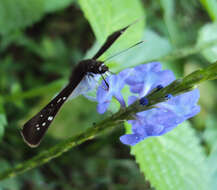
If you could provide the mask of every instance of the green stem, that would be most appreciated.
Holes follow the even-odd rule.
[[[90,139],[91,139],[100,134],[101,132],[114,127],[119,126],[126,120],[132,119],[132,115],[138,112],[153,108],[154,105],[160,102],[165,101],[165,95],[170,94],[174,95],[174,96],[179,94],[194,89],[195,85],[207,80],[212,80],[217,79],[217,62],[202,70],[198,70],[194,72],[182,79],[177,80],[172,83],[166,87],[157,92],[153,92],[147,96],[149,103],[147,106],[141,106],[138,100],[128,108],[122,109],[118,112],[112,116],[104,120],[88,129],[79,135],[74,136],[62,142],[43,152],[29,160],[23,162],[23,163],[19,164],[13,168],[9,169],[4,172],[0,174],[0,180],[19,175],[20,174],[31,169],[39,166],[46,163],[55,158],[61,155],[69,150],[73,147],[78,145]]]

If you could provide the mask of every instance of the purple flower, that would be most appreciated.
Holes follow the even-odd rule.
[[[132,134],[129,134],[121,136],[120,139],[122,143],[130,145],[135,145],[140,141],[152,136],[160,136],[170,131],[183,122],[197,114],[200,110],[200,108],[197,104],[199,97],[199,93],[198,88],[194,90],[180,95],[172,98],[166,102],[160,103],[155,106],[158,107],[153,109],[141,112],[136,114],[135,120],[128,121],[132,126]]]
[[[122,107],[124,107],[126,106],[125,102],[121,93],[121,91],[125,84],[125,80],[129,74],[131,71],[132,73],[132,69],[126,69],[122,71],[117,75],[112,75],[106,78],[107,83],[109,84],[109,89],[106,85],[104,81],[102,81],[102,83],[99,87],[97,91],[96,97],[98,103],[97,110],[100,114],[104,113],[107,109],[111,101],[113,96],[118,100]]]
[[[133,72],[125,79],[126,84],[130,86],[130,91],[139,95],[139,98],[141,98],[148,94],[151,90],[155,88],[159,85],[166,86],[174,80],[175,80],[175,78],[172,72],[168,70],[162,70],[161,64],[157,62],[154,62],[152,63],[136,66],[137,67],[133,68]]]
[[[127,134],[120,137],[121,142],[128,145],[134,145],[147,138],[153,136],[159,136],[164,134],[170,131],[174,128],[181,123],[197,114],[200,110],[200,108],[197,104],[199,97],[199,93],[198,89],[193,90],[175,97],[168,95],[164,100],[168,99],[168,101],[157,104],[155,108],[135,114],[135,119],[127,122],[132,125],[132,134]],[[100,86],[97,92],[98,110],[99,113],[104,113],[107,109],[113,96],[120,102],[121,106],[125,106],[126,104],[123,97],[121,93],[122,88],[126,85],[128,85],[130,89],[131,94],[128,98],[128,106],[134,102],[139,99],[143,105],[147,105],[149,101],[143,97],[148,94],[156,88],[160,90],[159,86],[166,86],[175,80],[175,78],[172,72],[168,70],[162,70],[160,63],[150,63],[148,64],[141,65],[134,68],[124,70],[117,75],[113,75],[107,78],[107,81],[109,85],[109,89],[107,92],[105,89],[106,87],[104,83]]]

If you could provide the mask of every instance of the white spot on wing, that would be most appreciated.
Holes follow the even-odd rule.
[[[57,102],[58,104],[61,100],[61,99],[60,97]]]
[[[53,119],[52,115],[51,117],[50,115],[48,118],[49,121],[52,121]]]
[[[39,132],[40,128],[39,127],[36,128]]]
[[[41,117],[43,117],[42,113],[40,116]]]
[[[67,97],[63,97],[63,100],[67,99],[65,98]]]
[[[46,124],[46,122],[44,122],[43,121],[42,126],[45,126]]]
[[[36,124],[36,127],[39,127],[39,124]]]

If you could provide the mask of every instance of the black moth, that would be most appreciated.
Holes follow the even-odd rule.
[[[96,74],[103,74],[108,71],[108,67],[101,61],[96,60],[112,45],[131,24],[113,33],[107,38],[105,42],[95,55],[94,55],[92,59],[82,60],[73,70],[67,86],[52,100],[40,111],[33,117],[25,123],[21,131],[21,134],[25,142],[31,147],[36,147],[40,144],[41,140],[45,133],[57,114],[61,107],[73,91],[87,74],[91,76],[91,75]]]

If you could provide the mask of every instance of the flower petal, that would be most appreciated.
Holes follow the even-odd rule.
[[[128,135],[124,135],[120,137],[120,141],[124,144],[133,146],[134,145],[141,141],[142,140],[144,139],[140,139],[142,138],[136,134],[126,134]]]
[[[110,102],[108,101],[109,102],[100,103],[97,105],[97,109],[98,113],[103,114],[105,111],[106,113],[107,108],[108,109]]]

